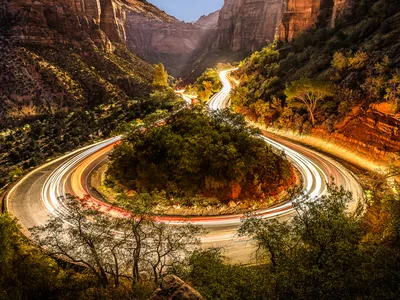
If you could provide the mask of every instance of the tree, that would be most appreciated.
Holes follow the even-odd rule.
[[[94,208],[89,207],[89,203],[78,201],[73,196],[63,199],[64,204],[68,212],[65,216],[53,216],[45,226],[33,228],[31,231],[35,240],[48,251],[51,256],[58,257],[70,262],[82,265],[88,268],[97,279],[100,284],[105,288],[109,285],[110,277],[114,277],[116,286],[118,286],[121,261],[115,257],[116,250],[121,241],[117,239],[114,231],[117,227],[117,221],[115,221],[105,215],[100,213]]]
[[[69,269],[67,272],[58,265],[56,260],[50,258],[38,248],[21,235],[20,230],[15,219],[7,214],[0,214],[0,299],[33,299],[76,298],[80,291],[88,289],[91,285],[91,278],[85,274],[78,274],[75,270]]]
[[[332,59],[331,65],[337,69],[337,70],[341,71],[347,68],[348,66],[348,58],[341,52],[335,52],[333,56],[333,61]]]
[[[277,298],[319,299],[323,298],[332,299],[339,293],[345,298],[354,298],[358,286],[362,280],[363,275],[359,267],[362,261],[367,261],[360,245],[363,237],[362,222],[362,207],[360,206],[353,212],[348,212],[347,207],[352,198],[351,193],[331,185],[328,188],[328,194],[318,199],[310,199],[306,197],[294,204],[296,212],[294,218],[288,221],[268,220],[252,217],[246,219],[239,230],[239,235],[251,235],[259,247],[259,255],[265,255],[271,262],[270,269],[274,277],[274,284]]]
[[[209,68],[196,80],[195,85],[199,99],[203,101],[208,101],[210,97],[212,94],[217,92],[222,88],[222,84],[219,77],[219,74],[216,69],[213,69]]]
[[[212,82],[208,81],[203,81],[201,90],[198,91],[198,97],[203,101],[207,101],[209,100],[212,93]]]
[[[262,299],[273,299],[270,287],[271,277],[266,271],[264,267],[258,266],[243,266],[226,263],[222,255],[224,249],[218,249],[213,248],[202,251],[196,251],[184,262],[186,263],[178,268],[171,269],[172,272],[184,280],[191,283],[206,299],[229,299],[236,300],[249,299],[253,300]]]
[[[315,125],[315,111],[319,102],[325,98],[334,95],[334,88],[332,84],[324,81],[314,80],[305,78],[298,80],[291,83],[286,87],[285,93],[288,102],[293,104],[294,102],[298,101],[305,106],[309,113],[311,121],[313,126]]]
[[[164,65],[161,63],[154,65],[155,72],[154,75],[152,86],[156,89],[162,89],[169,86],[168,81],[168,74],[165,69]]]
[[[397,71],[389,81],[388,83],[388,87],[386,89],[386,93],[385,97],[393,107],[394,108],[394,112],[396,113],[400,111],[400,73]]]
[[[100,212],[98,207],[88,201],[79,200],[71,196],[63,200],[68,212],[63,216],[53,216],[47,225],[31,229],[34,239],[51,255],[76,264],[83,265],[95,276],[102,287],[106,288],[112,283],[117,288],[123,279],[129,280],[133,287],[144,278],[153,278],[156,285],[163,275],[166,267],[178,264],[189,254],[194,250],[199,241],[197,236],[202,232],[200,228],[189,224],[171,227],[167,224],[157,222],[150,212],[155,203],[155,198],[146,194],[120,200],[124,210],[114,208],[109,211]]]

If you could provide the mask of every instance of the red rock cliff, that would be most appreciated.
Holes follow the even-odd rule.
[[[219,50],[246,51],[254,51],[259,49],[266,45],[268,41],[273,41],[275,36],[276,28],[282,17],[284,0],[225,0],[224,5],[219,14],[218,29],[217,39],[213,45],[213,49]]]
[[[89,36],[96,39],[101,37],[99,30],[100,28],[111,41],[124,42],[126,38],[125,28],[127,15],[139,12],[148,16],[154,16],[158,15],[161,19],[170,17],[152,5],[143,0],[11,0],[7,0],[4,5],[5,14],[10,17],[19,19],[18,25],[14,29],[14,36],[25,42],[47,43],[60,42],[67,37],[76,40]]]
[[[131,10],[127,13],[126,26],[126,38],[128,47],[135,53],[141,57],[153,63],[163,62],[172,75],[179,77],[182,73],[195,52],[207,45],[205,40],[210,33],[214,30],[212,22],[203,22],[199,25],[192,23],[185,23],[177,20],[171,17],[160,17],[156,15],[149,15],[140,11]]]
[[[284,3],[285,7],[281,22],[278,27],[277,35],[279,40],[286,41],[290,41],[298,34],[302,32],[316,27],[319,22],[322,25],[329,25],[333,28],[338,18],[340,18],[345,13],[347,6],[348,8],[353,0],[285,0]]]

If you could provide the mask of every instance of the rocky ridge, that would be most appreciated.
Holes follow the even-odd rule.
[[[221,10],[200,18],[197,22],[189,23],[182,22],[168,15],[144,0],[43,0],[37,1],[25,0],[5,1],[5,13],[9,18],[19,20],[18,25],[13,27],[13,38],[30,43],[40,43],[46,45],[68,41],[77,41],[89,38],[102,48],[112,51],[112,42],[124,42],[132,52],[151,63],[163,62],[171,74],[177,77],[187,77],[189,73],[193,80],[206,68],[214,65],[218,62],[230,62],[240,60],[254,51],[259,50],[277,37],[281,40],[291,40],[300,32],[313,28],[322,20],[334,26],[336,18],[342,15],[350,0],[226,0]]]

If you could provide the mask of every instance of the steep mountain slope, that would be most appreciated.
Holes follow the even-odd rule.
[[[220,11],[216,11],[212,13],[209,13],[211,14],[205,16],[201,16],[196,22],[193,22],[198,26],[203,27],[211,29],[216,29],[218,25],[218,23]]]
[[[148,101],[154,71],[153,66],[134,55],[122,42],[125,36],[124,21],[129,15],[138,12],[151,18],[170,19],[170,17],[145,1],[89,0],[76,1],[46,0],[39,1],[21,0],[13,0],[0,3],[0,186],[17,176],[21,169],[34,166],[49,156],[71,150],[93,139],[107,136],[121,121],[139,118],[163,105]],[[13,173],[16,167],[17,173]]]
[[[127,11],[146,11],[148,4],[144,5],[142,1],[129,1],[138,6],[132,7],[122,2],[86,0],[81,2],[72,1],[68,4],[63,1],[17,1],[7,2],[2,6],[1,43],[3,51],[1,51],[1,79],[2,123],[10,117],[14,120],[42,114],[52,114],[58,111],[83,108],[92,108],[100,104],[106,104],[112,97],[113,101],[132,99],[146,95],[152,76],[152,67],[129,52],[121,42],[125,34],[123,23]],[[150,10],[149,15],[155,15]]]
[[[210,33],[213,29],[206,26],[199,26],[194,23],[184,23],[172,18],[166,20],[153,17],[142,13],[128,12],[126,21],[127,45],[132,51],[147,61],[154,63],[162,62],[173,76],[179,77],[185,72],[185,68],[194,53],[208,44],[207,39]]]
[[[255,53],[243,62],[237,76],[241,78],[241,84],[235,93],[233,101],[237,110],[244,112],[252,119],[276,128],[290,129],[322,138],[326,141],[330,139],[369,155],[388,158],[400,151],[400,115],[398,114],[400,106],[400,51],[400,8],[396,0],[363,0],[346,4],[331,11],[335,16],[335,26],[332,28],[332,17],[325,18],[326,22],[318,22],[311,31],[296,35],[291,43],[282,43],[277,47],[271,47]],[[335,86],[332,95],[319,102],[315,110],[316,123],[314,127],[309,112],[302,103],[287,101],[285,89],[289,84],[304,77],[316,82],[332,82]]]
[[[283,0],[267,0],[263,1],[255,0],[246,1],[230,0],[226,0],[222,8],[219,15],[217,39],[212,46],[213,49],[220,50],[243,51],[254,51],[259,49],[266,45],[267,41],[273,41],[275,34],[277,25],[281,19],[283,7]]]

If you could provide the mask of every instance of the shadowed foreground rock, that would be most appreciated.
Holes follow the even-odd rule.
[[[173,275],[167,275],[163,280],[160,288],[155,291],[150,300],[170,300],[168,299],[175,300],[205,300],[198,292],[183,281],[179,278]]]

